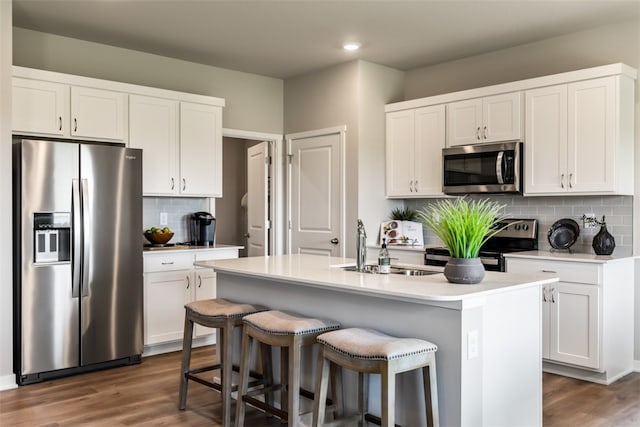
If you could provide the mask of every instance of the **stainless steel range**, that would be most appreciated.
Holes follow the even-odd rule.
[[[538,250],[538,224],[536,219],[516,219],[511,218],[502,220],[499,224],[500,227],[507,226],[488,240],[482,247],[479,255],[486,271],[505,271],[505,262],[503,254],[508,253],[521,251]],[[450,258],[449,252],[445,247],[426,248],[424,257],[426,265],[444,266]]]

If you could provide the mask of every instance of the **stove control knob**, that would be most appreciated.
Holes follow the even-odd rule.
[[[516,224],[515,227],[516,230],[520,230],[520,224]]]
[[[523,224],[522,227],[523,230],[527,231],[529,229],[529,225],[527,224]]]

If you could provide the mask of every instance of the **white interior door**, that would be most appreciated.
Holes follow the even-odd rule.
[[[344,147],[344,128],[308,132],[288,136],[289,172],[289,253],[302,253],[331,256],[344,256]]]
[[[248,236],[247,243],[248,256],[264,256],[268,255],[268,235],[269,229],[268,206],[268,142],[262,142],[247,149],[247,232]]]

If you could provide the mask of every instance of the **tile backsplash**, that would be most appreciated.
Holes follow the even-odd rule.
[[[153,226],[160,227],[160,213],[167,213],[167,225],[175,234],[170,243],[176,243],[185,242],[189,240],[188,218],[191,213],[201,211],[209,211],[209,199],[205,198],[151,197],[143,197],[143,224],[144,230]]]
[[[605,214],[608,231],[614,236],[616,244],[615,255],[631,255],[633,248],[632,238],[633,210],[633,196],[576,196],[554,197],[526,197],[515,195],[474,195],[469,197],[473,199],[487,198],[505,205],[505,214],[510,217],[517,218],[535,218],[539,221],[538,244],[540,250],[551,250],[547,237],[548,230],[556,220],[563,218],[572,218],[580,225],[580,235],[572,249],[576,252],[593,253],[592,240],[600,228],[586,229],[582,228],[582,214],[587,213],[594,213],[599,221]],[[438,199],[416,199],[414,200],[405,200],[405,206],[419,210]],[[425,244],[440,244],[439,239],[429,230],[425,229]]]

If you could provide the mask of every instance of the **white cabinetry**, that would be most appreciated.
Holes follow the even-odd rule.
[[[14,133],[25,135],[47,136],[122,142],[126,140],[127,106],[127,94],[114,91],[72,86],[53,82],[13,77],[13,91],[12,128]]]
[[[222,109],[218,106],[181,102],[174,100],[143,96],[131,95],[130,100],[130,128],[129,147],[144,149],[143,194],[151,196],[189,196],[218,197],[222,195],[222,149]]]
[[[541,288],[543,341],[542,345],[545,371],[556,373],[607,384],[631,371],[633,363],[633,281],[633,259],[604,262],[589,262],[563,261],[535,258],[515,258],[507,257],[507,271],[516,273],[552,275],[559,277],[559,282]]]
[[[210,269],[193,267],[194,260],[238,258],[238,247],[230,247],[211,250],[161,251],[144,252],[144,343],[145,347],[169,343],[174,345],[169,349],[180,348],[183,334],[185,309],[184,305],[192,301],[204,299],[215,298],[216,294],[215,273]],[[210,336],[215,330],[196,325],[195,332],[195,338]]]
[[[510,93],[460,101],[447,104],[447,146],[452,146],[488,142],[522,139],[522,97],[521,92]]]
[[[19,78],[14,77],[12,84],[12,129],[14,133],[62,137],[69,134],[69,116],[67,108],[69,104],[69,95],[68,86],[56,83],[43,81]]]
[[[386,113],[386,197],[411,197],[442,196],[442,162],[441,151],[445,144],[445,105],[437,105],[428,107]]]
[[[525,162],[525,194],[633,194],[633,80],[622,76],[612,76],[530,90],[525,93],[526,113]]]
[[[180,102],[180,194],[191,196],[222,197],[222,111],[221,107],[192,103]]]

